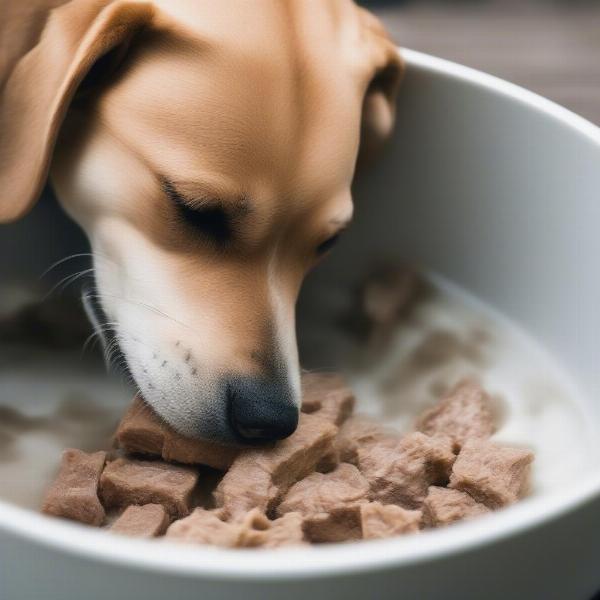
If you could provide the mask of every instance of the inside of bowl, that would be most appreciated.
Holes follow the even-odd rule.
[[[356,221],[334,252],[309,278],[299,301],[298,335],[304,366],[344,369],[357,390],[360,408],[408,429],[417,412],[463,375],[479,376],[492,393],[500,427],[498,439],[534,447],[538,455],[533,493],[542,494],[584,477],[599,462],[594,436],[600,427],[599,315],[600,283],[590,270],[600,245],[595,231],[600,215],[596,191],[600,186],[600,171],[592,167],[600,157],[600,145],[529,103],[421,66],[409,66],[399,104],[397,133],[378,162],[357,177],[355,188]],[[105,376],[99,352],[81,360],[80,349],[31,351],[20,344],[3,345],[0,357],[0,405],[13,408],[0,421],[0,496],[35,509],[65,446],[72,445],[91,450],[105,443],[131,393],[119,378]],[[380,260],[413,264],[422,270],[429,292],[406,320],[398,323],[386,353],[371,353],[343,324],[357,286]],[[15,259],[0,265],[4,298],[9,282],[36,283],[45,268],[68,253],[86,252],[86,243],[51,201],[42,202],[24,222],[3,229],[0,248]],[[42,281],[47,288],[83,266],[62,267]],[[425,346],[431,352],[415,363],[414,353]]]

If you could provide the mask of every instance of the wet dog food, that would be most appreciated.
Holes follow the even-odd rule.
[[[310,414],[314,413],[337,426],[342,425],[354,411],[355,399],[353,392],[348,388],[340,375],[333,373],[305,373],[302,379],[302,412]]]
[[[443,484],[448,481],[455,458],[449,439],[444,437],[430,437],[417,431],[402,438],[393,445],[387,442],[381,443],[374,443],[358,450],[358,466],[369,482],[371,499],[387,504],[393,504],[412,509],[420,507],[427,493],[428,487],[433,484]]]
[[[298,513],[303,517],[303,525],[307,538],[313,542],[327,542],[342,541],[346,539],[360,539],[360,504],[368,502],[369,485],[366,479],[355,466],[343,462],[333,471],[327,474],[313,473],[292,486],[277,509],[277,514]]]
[[[135,537],[148,538],[157,537],[165,533],[170,522],[169,516],[163,505],[159,504],[146,504],[144,505],[132,505],[128,506],[110,528],[111,532]]]
[[[127,458],[117,458],[107,464],[100,478],[100,494],[105,508],[124,508],[130,505],[141,505],[151,503],[157,503],[163,506],[172,518],[180,518],[189,514],[192,508],[192,496],[199,477],[197,471],[191,467],[175,465],[159,461],[144,461]]]
[[[457,490],[434,486],[431,486],[422,506],[423,520],[423,524],[428,527],[437,527],[451,524],[458,521],[469,519],[490,512],[490,510],[485,505],[478,502],[468,494]]]
[[[361,514],[361,526],[363,539],[377,539],[410,533],[415,533],[419,530],[422,518],[422,513],[418,510],[407,510],[395,505],[384,505],[378,502],[370,502],[360,506]]]
[[[42,506],[42,511],[50,515],[69,519],[92,525],[101,525],[105,518],[105,511],[98,497],[98,485],[106,460],[106,453],[102,451],[91,454],[86,453],[76,449],[66,449],[63,454],[58,476],[48,491]]]
[[[502,446],[483,440],[473,439],[466,442],[456,460],[450,479],[449,487],[466,492],[480,502],[491,508],[499,508],[514,503],[522,494],[527,483],[526,474],[534,457],[529,450]]]
[[[399,265],[395,263],[380,264],[373,269],[355,291],[352,306],[346,316],[341,320],[349,332],[373,350],[382,351],[388,346],[398,320],[407,315],[418,299],[425,291],[426,284],[416,271],[407,265]]]
[[[231,449],[183,438],[163,423],[137,396],[114,436],[119,450],[107,462],[105,453],[86,454],[77,450],[66,450],[56,481],[49,490],[42,511],[52,515],[100,526],[112,520],[111,532],[149,538],[163,535],[169,540],[234,548],[270,548],[311,543],[326,543],[404,535],[473,518],[513,503],[527,492],[528,476],[533,457],[529,450],[504,446],[489,440],[495,430],[489,395],[474,381],[463,380],[417,419],[414,430],[405,434],[353,413],[355,397],[339,375],[307,373],[302,376],[303,403],[298,428],[290,437],[264,448]],[[211,490],[206,466],[224,471]]]
[[[289,545],[295,545],[304,543],[304,535],[302,525],[302,517],[296,513],[289,513],[280,518],[271,521],[258,509],[253,509],[244,515],[241,520],[224,521],[219,511],[212,511],[198,508],[188,517],[177,521],[171,525],[166,534],[167,538],[188,542],[209,544],[233,548],[244,548],[257,547],[272,548]]]
[[[473,439],[487,439],[494,433],[494,426],[489,397],[483,389],[473,381],[465,380],[458,385],[434,407],[423,414],[418,421],[417,426],[418,430],[429,436],[448,436],[453,441],[455,451],[459,451],[466,441]]]
[[[335,447],[339,456],[340,461],[358,465],[358,449],[365,449],[373,444],[386,445],[384,444],[394,445],[400,440],[400,433],[392,428],[384,426],[368,418],[360,416],[352,416],[341,426],[335,441]]]
[[[241,453],[219,484],[214,494],[216,506],[222,508],[227,518],[236,517],[254,508],[258,508],[266,512],[273,510],[285,493],[293,484],[311,473],[323,457],[331,454],[337,428],[327,420],[322,418],[317,414],[301,414],[297,430],[289,437],[281,441],[272,448],[254,448]]]
[[[232,463],[238,453],[237,449],[182,437],[158,417],[144,402],[138,394],[134,400],[120,424],[115,435],[118,445],[124,450],[129,453],[161,457],[168,462],[172,461],[187,464],[203,464],[222,470],[227,469]]]

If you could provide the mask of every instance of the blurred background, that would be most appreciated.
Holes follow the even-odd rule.
[[[480,69],[528,88],[561,104],[600,125],[600,0],[359,0],[359,4],[367,7],[379,15],[398,44]]]

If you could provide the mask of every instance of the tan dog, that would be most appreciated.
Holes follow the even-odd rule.
[[[183,434],[226,442],[257,441],[287,437],[295,428],[298,420],[299,374],[293,309],[303,278],[352,219],[351,186],[358,152],[369,151],[388,135],[393,125],[395,96],[402,69],[396,49],[374,17],[348,0],[158,0],[149,3],[129,0],[0,0],[2,53],[0,71],[0,221],[16,220],[31,208],[49,177],[63,207],[85,230],[93,247],[99,303],[146,402]]]

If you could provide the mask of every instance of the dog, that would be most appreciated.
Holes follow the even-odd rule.
[[[393,129],[396,95],[404,68],[396,48],[377,19],[349,0],[43,0],[2,0],[0,83],[0,222],[11,222],[28,212],[49,180],[63,209],[86,231],[94,257],[95,292],[86,297],[94,325],[111,331],[137,387],[154,411],[181,434],[224,444],[255,444],[285,438],[295,430],[299,418],[300,380],[295,331],[295,304],[304,276],[329,250],[352,219],[351,185],[356,165],[373,154]]]

